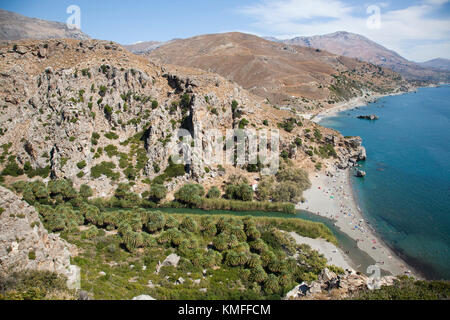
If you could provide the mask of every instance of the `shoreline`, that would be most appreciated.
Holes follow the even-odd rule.
[[[350,169],[343,170],[333,169],[331,173],[334,176],[328,176],[322,173],[316,173],[311,180],[312,184],[312,188],[304,192],[305,202],[296,206],[296,209],[305,210],[317,215],[333,220],[336,227],[351,238],[356,241],[358,248],[368,254],[376,263],[376,265],[385,271],[395,276],[404,275],[414,276],[416,278],[422,278],[419,274],[393,251],[381,238],[367,221],[358,205],[354,196],[350,178]],[[365,273],[366,270],[359,270]],[[353,265],[356,270],[357,266]]]
[[[405,92],[396,92],[385,94],[373,93],[368,97],[360,96],[352,99],[348,101],[342,102],[330,108],[325,109],[317,113],[305,114],[298,114],[299,116],[317,123],[326,118],[334,116],[341,112],[361,107],[377,101],[379,99],[384,97],[401,95],[411,93],[417,91],[420,87],[415,87]]]
[[[377,266],[395,276],[402,275],[408,275],[420,279],[424,278],[413,267],[408,264],[393,250],[384,242],[382,238],[366,219],[363,212],[360,208],[354,192],[351,180],[352,168],[341,170],[334,168],[328,170],[329,175],[322,173],[315,173],[311,180],[312,188],[304,192],[305,202],[297,205],[296,209],[301,210],[305,210],[317,215],[333,220],[336,227],[341,231],[357,242],[357,247],[369,255],[375,261]],[[326,118],[334,116],[343,111],[349,110],[368,105],[369,103],[374,102],[383,97],[400,95],[414,92],[419,88],[414,88],[407,92],[399,92],[387,94],[373,94],[368,98],[362,97],[358,97],[313,115],[301,115],[308,116],[311,121],[317,123]]]

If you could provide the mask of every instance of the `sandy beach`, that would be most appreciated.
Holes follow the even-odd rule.
[[[412,269],[390,249],[384,244],[367,223],[354,198],[350,180],[350,170],[345,170],[333,169],[329,172],[334,176],[328,176],[322,173],[318,173],[311,176],[312,188],[304,192],[306,202],[297,205],[297,209],[306,210],[315,214],[334,220],[337,227],[357,242],[358,247],[375,260],[377,265],[382,269],[394,275],[414,275]],[[357,265],[352,267],[357,269]]]
[[[333,265],[341,268],[347,270],[354,272],[354,268],[351,266],[351,262],[349,258],[345,254],[342,250],[333,244],[323,239],[314,239],[301,236],[294,232],[292,232],[289,234],[293,237],[297,244],[305,244],[309,245],[312,249],[317,251],[324,256],[327,260],[328,265]]]
[[[372,93],[367,97],[362,97],[362,96],[354,98],[348,101],[339,103],[330,108],[325,109],[318,113],[299,114],[302,118],[308,119],[316,123],[318,123],[325,118],[334,116],[343,111],[349,110],[367,105],[369,103],[374,102],[382,97],[398,95],[404,94],[407,92],[399,92],[395,93],[385,94]],[[416,88],[411,91],[417,90]]]

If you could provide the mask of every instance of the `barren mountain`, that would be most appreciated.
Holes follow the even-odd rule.
[[[313,49],[287,45],[266,40],[253,35],[238,33],[226,33],[199,36],[183,40],[177,40],[156,49],[146,55],[151,59],[159,62],[198,68],[208,71],[217,73],[236,82],[251,92],[268,100],[273,104],[298,107],[309,110],[323,107],[329,104],[368,94],[391,92],[407,86],[404,80],[396,73],[371,64]]]
[[[0,9],[0,40],[38,39],[72,38],[82,40],[89,39],[89,36],[77,29],[70,30],[65,23],[54,22],[33,18],[26,17],[22,15],[12,12]]]
[[[135,54],[144,54],[149,52],[155,49],[164,44],[164,43],[156,41],[148,41],[144,42],[139,42],[134,44],[128,45],[123,45],[124,48],[131,52]]]
[[[158,65],[131,53],[114,43],[94,40],[83,41],[66,39],[39,41],[9,41],[0,43],[0,106],[0,168],[6,183],[38,176],[48,179],[71,179],[76,187],[86,183],[95,189],[95,196],[110,196],[119,182],[134,182],[133,191],[140,193],[149,188],[147,182],[165,173],[165,183],[170,191],[189,180],[210,184],[223,178],[219,165],[210,165],[202,158],[185,168],[181,174],[170,176],[166,169],[175,171],[168,159],[179,142],[177,135],[179,128],[186,129],[195,143],[205,150],[213,150],[212,141],[204,138],[209,129],[219,130],[223,133],[228,129],[247,126],[254,129],[275,128],[284,121],[289,130],[281,130],[280,152],[285,151],[297,165],[306,169],[314,167],[318,160],[323,161],[324,170],[327,162],[344,168],[365,155],[360,139],[350,138],[346,139],[333,130],[323,128],[309,121],[296,118],[289,112],[275,109],[236,84],[217,75],[194,69]],[[337,153],[328,160],[319,158],[310,150],[323,150],[325,145],[333,145]],[[226,171],[231,173],[243,169],[225,165]],[[304,139],[304,143],[293,143],[296,138]],[[310,132],[319,132],[314,139]]]
[[[341,31],[330,34],[308,37],[299,37],[287,40],[279,41],[286,44],[321,49],[336,54],[358,59],[391,69],[408,79],[416,80],[437,81],[444,81],[448,82],[450,78],[450,73],[430,69],[425,65],[420,65],[414,62],[409,61],[395,52],[384,47],[376,43],[361,35]]]
[[[450,72],[450,59],[438,58],[432,60],[421,63],[419,64],[422,66],[427,68],[431,68],[439,70],[448,71]]]

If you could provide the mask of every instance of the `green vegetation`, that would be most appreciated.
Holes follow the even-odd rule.
[[[87,165],[86,161],[84,160],[81,161],[77,163],[77,167],[81,170],[85,168]]]
[[[112,132],[109,132],[105,134],[105,137],[108,139],[113,140],[117,140],[119,137],[116,133]]]
[[[352,299],[361,300],[448,300],[450,297],[450,282],[446,281],[429,281],[417,280],[404,276],[396,280],[395,281],[393,286],[384,286],[379,290],[370,291],[366,290],[354,296]]]
[[[72,209],[66,204],[58,209],[59,213],[73,214],[72,227],[61,230],[63,237],[80,248],[80,254],[71,261],[82,269],[82,289],[91,293],[95,299],[128,299],[141,294],[148,294],[159,300],[170,299],[279,299],[299,282],[316,277],[326,265],[326,259],[305,245],[298,246],[289,235],[279,230],[295,231],[304,236],[332,238],[330,231],[320,224],[294,219],[261,218],[218,216],[193,216],[181,214],[165,214],[161,212],[139,209],[127,210],[103,211],[92,205],[84,204],[77,210]],[[158,262],[163,260],[171,253],[175,253],[182,257],[177,267],[162,267],[159,273],[154,273]],[[39,206],[40,217],[51,215],[49,207]],[[106,235],[105,230],[117,230],[117,234]],[[181,276],[187,281],[181,284],[176,282]],[[193,281],[200,278],[199,285]],[[100,270],[106,274],[99,276]],[[206,277],[202,274],[206,268]],[[206,292],[199,291],[206,287]],[[82,232],[79,226],[84,226]]]
[[[287,132],[292,132],[297,124],[297,126],[302,126],[302,124],[301,122],[294,118],[288,118],[290,119],[285,119],[283,122],[279,123],[278,122],[278,127],[283,129]]]
[[[257,195],[260,201],[271,200],[277,202],[289,202],[296,203],[303,200],[302,199],[303,192],[311,187],[311,183],[308,177],[308,174],[301,169],[294,168],[293,166],[289,165],[289,161],[283,163],[275,177],[267,176],[261,177],[261,180],[258,186]]]
[[[106,162],[104,161],[99,164],[91,168],[91,174],[92,178],[96,179],[104,175],[114,181],[115,180],[119,179],[120,175],[120,173],[113,171],[116,167],[115,163],[110,162]]]
[[[0,278],[0,300],[75,300],[75,292],[67,289],[66,284],[66,279],[62,276],[52,272],[46,271],[28,271],[16,272],[8,275],[8,276]]]
[[[164,182],[169,181],[173,178],[185,175],[186,174],[185,167],[183,164],[175,164],[170,158],[169,161],[169,165],[162,174],[157,177],[153,180],[153,183],[158,184],[164,184]]]
[[[210,188],[207,194],[207,198],[212,199],[216,199],[221,197],[221,191],[216,187],[214,186]]]

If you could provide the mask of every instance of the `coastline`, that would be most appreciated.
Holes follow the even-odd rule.
[[[299,203],[295,208],[299,210],[305,210],[315,214],[335,221],[334,225],[351,238],[355,240],[359,249],[367,253],[371,258],[375,260],[377,266],[395,276],[404,275],[414,276],[419,279],[423,278],[414,268],[409,265],[383,241],[374,228],[367,222],[355,196],[351,181],[352,168],[341,170],[333,167],[327,170],[327,174],[321,173],[315,173],[311,179],[312,187],[308,190],[304,192],[305,203]],[[419,88],[413,88],[407,92],[398,92],[387,94],[373,94],[368,98],[362,97],[358,97],[315,114],[301,115],[317,123],[325,118],[334,116],[341,112],[364,106],[383,97],[390,96],[400,95],[416,91]]]
[[[396,92],[387,94],[383,94],[373,93],[368,97],[360,96],[352,99],[348,101],[342,102],[330,108],[325,109],[317,113],[305,114],[297,114],[304,118],[312,121],[318,123],[325,118],[334,116],[343,111],[354,109],[360,107],[365,106],[370,103],[374,102],[383,97],[401,95],[409,93],[414,92],[419,88],[415,87],[410,90],[406,92]]]
[[[343,170],[333,169],[328,176],[322,173],[317,173],[311,178],[312,188],[304,192],[305,202],[297,205],[296,209],[308,211],[315,214],[335,221],[335,226],[350,237],[356,241],[359,249],[367,253],[376,263],[376,265],[385,271],[395,276],[404,275],[414,276],[416,278],[421,278],[415,271],[392,250],[388,247],[376,233],[367,221],[358,205],[354,196],[350,180],[350,169]],[[353,265],[353,268],[358,269],[357,266]],[[367,270],[360,270],[364,272]]]

